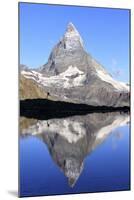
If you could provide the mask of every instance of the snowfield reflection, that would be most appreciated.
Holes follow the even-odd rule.
[[[39,120],[34,119],[30,119],[23,117],[20,118],[20,135],[21,139],[25,138],[28,136],[33,136],[41,140],[46,145],[53,160],[57,164],[68,180],[69,186],[73,187],[82,173],[84,166],[84,159],[100,145],[107,139],[110,134],[119,127],[124,126],[129,123],[129,115],[126,113],[112,112],[114,113],[94,113],[82,116],[76,116],[59,119]]]

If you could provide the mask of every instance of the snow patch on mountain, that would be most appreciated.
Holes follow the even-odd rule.
[[[26,71],[22,71],[22,74],[27,78],[32,79],[37,82],[44,86],[56,86],[60,87],[69,88],[78,86],[82,86],[84,83],[86,79],[86,76],[84,72],[80,70],[75,66],[69,66],[67,70],[64,72],[58,75],[49,77],[45,77],[40,73],[35,71],[31,71],[27,72]]]
[[[76,74],[82,75],[85,73],[81,71],[75,66],[73,68],[72,64],[71,66],[69,66],[67,70],[59,75],[64,76],[66,77],[67,76],[77,75]]]
[[[129,91],[129,87],[124,83],[114,80],[109,74],[104,72],[105,71],[97,70],[96,69],[97,75],[101,80],[102,80],[106,82],[111,84],[116,90],[122,91],[126,90]]]

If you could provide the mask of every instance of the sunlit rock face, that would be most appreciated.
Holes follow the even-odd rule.
[[[82,60],[83,60],[82,56],[84,56],[83,47],[83,42],[80,35],[72,23],[69,23],[67,27],[66,31],[63,37],[53,49],[49,57],[48,62],[46,65],[42,66],[41,71],[41,73],[44,73],[44,75],[57,75],[67,70],[69,66],[77,66],[77,64],[82,65]],[[83,65],[82,69],[84,67]],[[83,63],[84,65],[84,60]]]
[[[81,103],[96,106],[105,106],[120,107],[129,106],[129,87],[124,83],[114,80],[110,74],[106,71],[104,67],[85,51],[84,44],[80,34],[72,23],[69,23],[63,36],[60,40],[54,47],[48,59],[48,62],[36,70],[27,70],[23,67],[21,74],[26,78],[34,80],[38,84],[53,97],[60,101],[64,101],[76,103]]]
[[[129,116],[126,114],[121,114],[116,112],[114,113],[95,113],[82,116],[75,116],[66,118],[58,119],[52,119],[44,121],[32,119],[21,118],[20,125],[20,134],[24,137],[28,135],[32,135],[42,140],[47,146],[52,157],[55,162],[63,172],[67,178],[70,186],[73,187],[78,179],[83,169],[84,165],[84,160],[86,157],[88,155],[110,135],[117,127],[122,126],[129,123]]]

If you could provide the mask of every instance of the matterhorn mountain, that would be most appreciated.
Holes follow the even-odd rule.
[[[59,119],[41,120],[29,119],[24,117],[20,118],[20,135],[23,137],[31,136],[41,139],[45,143],[48,148],[49,152],[52,157],[54,161],[67,178],[70,186],[73,187],[79,178],[84,168],[84,162],[86,157],[88,156],[110,136],[112,132],[116,130],[116,128],[121,127],[129,123],[129,117],[127,113],[123,114],[123,115],[119,112],[113,112],[111,113],[95,113],[82,116],[78,116],[78,115],[71,117]],[[90,165],[89,167],[89,174],[90,172]],[[120,133],[117,131],[118,135]]]
[[[25,70],[21,70],[21,75],[28,79],[32,80],[55,100],[68,102],[80,104],[87,104],[93,106],[123,107],[129,106],[129,87],[124,83],[114,80],[112,77],[99,62],[98,62],[89,54],[85,50],[83,41],[79,33],[73,24],[69,23],[63,36],[53,49],[48,59],[48,62],[36,70]]]

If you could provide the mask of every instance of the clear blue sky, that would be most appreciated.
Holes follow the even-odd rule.
[[[83,38],[86,50],[88,52],[106,68],[116,79],[127,82],[129,81],[129,10],[111,9],[97,8],[85,7],[63,6],[54,5],[36,4],[20,3],[20,63],[28,66],[34,68],[38,67],[46,63],[53,46],[57,43],[64,33],[67,25],[70,21],[74,24]]]

